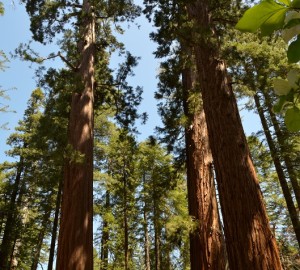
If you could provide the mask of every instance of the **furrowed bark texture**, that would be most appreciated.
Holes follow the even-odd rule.
[[[196,24],[196,30],[200,32],[196,40],[195,51],[197,68],[201,87],[204,109],[208,127],[209,139],[213,157],[224,223],[224,229],[230,270],[238,270],[282,269],[275,239],[271,231],[255,170],[252,163],[234,95],[230,83],[227,78],[225,63],[219,59],[217,46],[213,40],[211,18],[209,11],[208,1],[197,0],[187,6],[189,16]]]
[[[225,269],[226,263],[224,241],[220,224],[219,219],[212,167],[212,157],[209,145],[207,129],[204,111],[191,113],[189,112],[188,95],[188,91],[193,88],[193,77],[191,68],[186,68],[182,74],[184,97],[184,108],[185,114],[190,120],[190,127],[186,129],[186,150],[187,158],[186,162],[187,170],[188,196],[189,214],[195,218],[199,225],[196,231],[190,234],[190,252],[191,270],[209,269],[220,270]]]
[[[62,212],[59,236],[57,266],[57,270],[65,270],[69,269],[76,270],[93,270],[93,230],[92,226],[93,210],[93,109],[94,95],[93,91],[94,79],[95,32],[95,24],[91,6],[88,0],[84,0],[83,3],[82,43],[80,73],[84,87],[82,94],[73,94],[71,108],[69,127],[69,144],[72,148],[71,158],[68,159],[65,164],[62,207]],[[78,160],[76,156],[82,156]]]

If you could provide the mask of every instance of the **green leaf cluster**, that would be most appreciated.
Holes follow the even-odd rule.
[[[0,15],[3,15],[4,13],[4,7],[3,2],[0,2]]]
[[[300,30],[300,23],[298,11],[300,4],[297,0],[292,1],[288,0],[263,0],[258,4],[247,10],[243,16],[236,25],[236,29],[246,32],[255,32],[260,28],[262,36],[270,35],[277,30],[282,30],[283,38],[285,35],[287,41],[293,39],[290,43],[287,50],[287,56],[289,63],[296,63],[300,61],[300,35],[298,35]],[[276,83],[279,87],[277,93],[281,96],[274,108],[276,112],[281,112],[288,102],[288,108],[285,112],[285,119],[287,127],[292,131],[300,131],[299,111],[300,103],[299,99],[300,95],[300,89],[299,87],[292,89],[295,91],[290,91],[282,85],[285,82],[282,82],[280,87],[278,80]]]

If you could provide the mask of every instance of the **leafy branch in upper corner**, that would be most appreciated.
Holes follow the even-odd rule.
[[[288,44],[287,55],[289,63],[296,63],[300,61],[300,0],[263,0],[258,4],[247,10],[243,16],[236,25],[236,29],[246,32],[255,32],[260,29],[262,36],[270,35],[275,31],[280,31],[282,37]],[[279,98],[278,102],[274,107],[274,112],[285,112],[285,122],[288,129],[295,132],[300,130],[300,87],[299,82],[300,74],[292,68],[287,75],[287,80],[279,79],[274,79],[274,89]]]

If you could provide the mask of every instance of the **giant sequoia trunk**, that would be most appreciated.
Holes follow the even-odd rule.
[[[63,194],[62,207],[62,212],[59,236],[57,264],[57,270],[64,270],[68,269],[77,270],[93,270],[93,230],[92,226],[93,210],[93,109],[94,95],[93,91],[94,79],[95,36],[95,23],[91,5],[89,0],[84,0],[82,9],[81,36],[81,62],[79,70],[82,80],[84,89],[81,94],[73,94],[71,108],[69,127],[69,145],[71,149],[70,157],[65,163]]]
[[[215,168],[224,223],[224,229],[230,270],[238,270],[282,269],[275,239],[270,228],[263,200],[255,170],[251,159],[234,95],[230,83],[227,78],[225,63],[219,58],[217,44],[213,40],[213,29],[208,1],[199,0],[187,5],[189,16],[196,24],[195,30],[199,34],[194,36],[196,61],[203,101],[203,105],[207,122],[209,139]]]
[[[189,213],[199,223],[199,227],[194,232],[190,234],[190,252],[191,270],[209,269],[214,270],[220,270],[225,269],[226,264],[224,240],[222,233],[222,229],[220,225],[216,197],[212,167],[212,158],[208,140],[207,129],[204,112],[202,111],[190,112],[191,109],[188,101],[189,92],[193,87],[193,76],[191,68],[186,68],[182,73],[184,104],[184,108],[185,114],[188,118],[190,127],[186,129],[186,152],[187,158],[186,162],[187,170],[188,196]]]
[[[293,198],[285,176],[284,171],[282,166],[273,140],[263,111],[263,108],[260,103],[259,96],[255,93],[254,98],[257,109],[264,131],[270,151],[274,164],[280,185],[282,189],[284,197],[287,207],[292,223],[296,236],[299,245],[300,247],[300,221],[298,215],[297,210],[294,204]]]

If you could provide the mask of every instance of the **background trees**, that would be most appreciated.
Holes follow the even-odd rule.
[[[156,97],[161,101],[158,107],[163,123],[158,129],[161,133],[142,141],[138,136],[138,129],[134,122],[138,117],[147,118],[138,112],[142,89],[133,87],[127,82],[138,62],[115,37],[116,32],[121,33],[122,22],[133,19],[141,10],[130,1],[85,2],[84,6],[76,2],[62,2],[24,1],[31,16],[34,38],[40,42],[53,42],[58,32],[60,51],[41,58],[25,45],[19,47],[17,51],[25,59],[39,63],[48,58],[59,58],[66,65],[60,69],[41,69],[37,76],[39,87],[32,94],[23,121],[9,140],[11,147],[10,154],[16,158],[15,162],[3,162],[0,169],[0,239],[1,268],[36,269],[42,264],[52,270],[57,250],[57,231],[60,230],[59,261],[72,265],[72,269],[180,269],[207,268],[224,269],[227,259],[224,249],[223,220],[228,257],[232,268],[260,269],[264,263],[274,269],[280,269],[279,257],[270,251],[277,260],[261,260],[254,247],[265,244],[265,237],[269,236],[275,250],[274,233],[278,243],[281,260],[285,267],[297,267],[297,239],[299,158],[297,154],[300,134],[287,131],[281,116],[274,114],[272,108],[277,107],[269,77],[285,76],[289,65],[281,59],[281,44],[238,35],[232,31],[224,31],[228,18],[234,18],[240,3],[230,5],[229,1],[218,3],[211,1],[198,3],[155,1],[146,1],[144,11],[159,30],[150,36],[159,43],[155,56],[163,58],[158,75],[159,81]],[[267,145],[261,132],[248,138],[249,150],[241,127],[232,87],[238,97],[248,97],[256,106],[262,121]],[[253,213],[258,213],[255,220],[264,233],[257,230],[255,243],[250,246],[244,236],[246,230],[252,230]],[[72,171],[86,173],[86,159],[89,154],[89,177],[76,178],[81,184],[72,188],[74,177],[62,177]],[[251,154],[264,196],[271,225],[266,217],[248,149]],[[120,52],[123,61],[115,71],[110,62],[113,51]],[[76,137],[83,129],[87,136],[80,136],[84,145],[88,137],[89,149],[84,155]],[[63,212],[59,229],[61,195],[63,189],[63,209],[72,208],[66,212],[72,216],[67,218]],[[200,92],[205,93],[203,104],[207,114],[208,134],[201,105]],[[226,58],[233,80],[229,80],[221,57]],[[75,242],[81,237],[85,238],[86,232],[89,240],[80,248]],[[82,119],[85,123],[78,134],[71,131]],[[277,181],[281,173],[285,185],[283,194]],[[89,216],[89,232],[83,219],[78,213]],[[243,238],[238,247],[232,237],[237,235]],[[74,254],[82,251],[81,261],[76,261]],[[222,214],[218,219],[218,202],[221,202]],[[83,193],[89,196],[89,200],[78,200]],[[213,154],[212,160],[208,143],[208,136]],[[73,223],[65,227],[64,218]],[[85,70],[86,58],[91,66]],[[67,202],[73,196],[76,204]],[[77,221],[83,226],[74,227]],[[57,266],[63,269],[71,266]],[[83,192],[88,187],[89,193]]]

